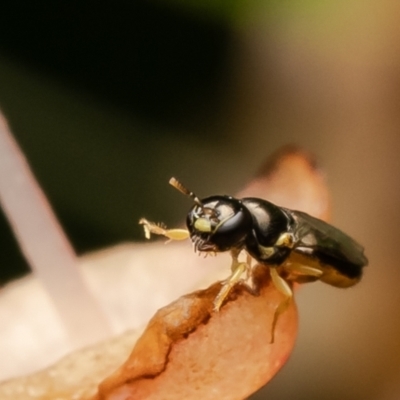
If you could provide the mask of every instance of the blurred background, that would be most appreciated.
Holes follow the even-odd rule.
[[[297,346],[289,362],[270,384],[250,399],[391,400],[400,399],[400,280],[398,230],[400,223],[400,3],[394,0],[300,1],[170,1],[56,2],[41,0],[30,3],[16,1],[3,4],[0,16],[0,106],[77,251],[81,253],[125,241],[143,240],[137,220],[144,215],[171,225],[184,218],[188,202],[166,183],[173,174],[198,194],[234,193],[252,176],[264,158],[285,144],[297,144],[314,153],[325,171],[333,195],[333,222],[365,245],[370,262],[361,285],[343,291],[317,283],[303,287],[297,295],[301,324]],[[0,222],[0,285],[29,271],[2,214]]]

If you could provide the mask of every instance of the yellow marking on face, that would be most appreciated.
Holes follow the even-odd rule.
[[[208,233],[212,231],[211,227],[211,223],[208,219],[204,218],[199,218],[195,221],[194,225],[195,229],[199,231],[204,233]]]

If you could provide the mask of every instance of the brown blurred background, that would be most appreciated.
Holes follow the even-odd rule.
[[[143,214],[170,224],[183,219],[188,203],[166,185],[173,174],[201,196],[216,193],[234,193],[251,176],[266,156],[285,144],[295,143],[315,153],[326,173],[332,191],[334,223],[364,244],[371,263],[360,286],[342,291],[319,283],[305,286],[296,294],[301,317],[297,348],[280,374],[252,399],[307,400],[391,400],[400,399],[400,270],[399,265],[400,181],[400,3],[394,0],[302,1],[275,2],[171,1],[56,2],[42,0],[29,4],[17,1],[4,3],[0,16],[0,105],[74,245],[80,253],[127,240],[139,240],[142,236],[137,221]],[[0,220],[0,280],[1,284],[28,271],[5,220]]]

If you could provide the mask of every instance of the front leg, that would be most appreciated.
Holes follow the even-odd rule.
[[[166,237],[170,240],[184,240],[190,237],[189,231],[185,229],[166,229],[166,227],[161,224],[157,224],[152,222],[147,221],[144,217],[139,222],[139,224],[143,225],[146,239],[150,239],[151,234],[161,235]]]
[[[238,282],[242,280],[242,276],[246,271],[248,275],[251,267],[250,263],[251,259],[248,257],[246,262],[239,262],[238,257],[241,250],[235,249],[231,251],[232,262],[231,269],[232,273],[228,279],[224,282],[217,296],[214,301],[214,311],[218,312],[224,301],[229,294],[232,289]]]

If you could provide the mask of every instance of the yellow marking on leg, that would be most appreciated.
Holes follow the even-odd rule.
[[[238,258],[241,251],[240,249],[232,249],[230,252],[232,259],[231,270],[233,274],[235,272],[238,265],[239,265],[239,261]]]
[[[277,269],[273,267],[270,267],[270,273],[272,281],[277,290],[282,293],[285,297],[278,306],[275,311],[273,318],[271,329],[271,337],[270,344],[274,343],[274,338],[276,325],[280,316],[287,310],[293,297],[293,292],[289,285],[283,278],[279,276]]]
[[[239,262],[238,257],[241,250],[235,250],[237,249],[231,251],[232,261],[231,269],[232,273],[228,279],[224,283],[214,301],[214,311],[218,312],[224,301],[229,294],[233,287],[241,280],[242,280],[242,276],[245,272],[249,273],[250,264],[246,262]]]
[[[252,258],[250,254],[246,253],[246,262],[248,269],[247,267],[246,274],[246,281],[250,280],[252,277]],[[251,282],[252,287],[253,286],[253,282]]]
[[[294,279],[296,282],[296,269],[298,265],[308,266],[322,272],[320,276],[315,276],[314,280],[318,279],[327,284],[337,287],[346,288],[352,286],[357,283],[360,279],[360,277],[350,278],[348,276],[344,275],[333,266],[328,264],[324,264],[319,262],[318,258],[310,258],[309,255],[300,253],[296,251],[293,251],[288,259],[289,266],[284,265],[282,266],[284,270],[290,273],[292,268],[294,269]],[[298,275],[300,279],[302,277]]]
[[[316,268],[303,265],[298,265],[298,264],[293,267],[294,268],[289,267],[291,272],[294,272],[295,274],[307,276],[316,277],[318,278],[323,275],[323,271],[320,271],[322,270]]]
[[[151,234],[154,234],[164,236],[171,240],[184,240],[189,238],[189,231],[184,229],[167,229],[164,227],[155,223],[147,221],[144,217],[139,222],[139,224],[143,225],[146,239],[150,239]]]
[[[280,266],[278,268],[279,273],[283,275],[287,281],[292,282],[292,281],[302,283],[312,282],[321,279],[325,278],[327,269],[324,265],[320,265],[318,261],[311,258],[301,257],[296,254],[295,255],[293,251],[289,258]]]
[[[270,267],[270,273],[272,281],[277,290],[281,292],[284,296],[288,297],[292,297],[292,291],[288,283],[281,277],[279,275],[276,268],[274,267]]]
[[[220,309],[224,301],[229,294],[232,289],[241,279],[242,275],[247,269],[247,263],[239,263],[236,268],[236,269],[231,275],[225,282],[219,292],[214,301],[214,311],[218,312]]]

